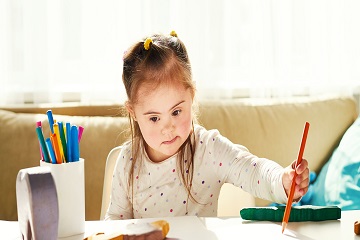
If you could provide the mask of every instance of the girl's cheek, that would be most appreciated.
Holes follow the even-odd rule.
[[[181,121],[180,126],[180,128],[182,132],[187,133],[190,131],[191,131],[192,126],[191,122],[191,118],[185,118]]]

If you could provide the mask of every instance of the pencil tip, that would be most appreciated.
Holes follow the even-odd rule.
[[[283,233],[285,229],[287,224],[285,223],[287,222],[282,222],[282,233]]]

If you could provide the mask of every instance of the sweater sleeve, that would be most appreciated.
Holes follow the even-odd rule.
[[[214,161],[220,161],[223,167],[214,169],[216,173],[223,182],[227,182],[239,187],[245,191],[256,197],[280,203],[286,203],[287,197],[282,183],[283,169],[279,164],[274,161],[264,158],[260,158],[249,152],[247,148],[244,146],[233,143],[217,131],[208,131],[207,136],[203,135],[203,140],[207,143],[207,147],[211,149],[212,153],[211,157],[212,157]]]
[[[239,155],[236,161],[234,161],[231,167],[230,172],[228,179],[230,183],[231,182],[235,185],[241,187],[244,191],[248,192],[257,197],[279,203],[286,203],[287,197],[282,183],[283,169],[280,165],[273,161],[265,158],[259,158],[255,156],[250,153],[243,153]]]
[[[264,158],[260,158],[247,151],[239,150],[235,158],[232,162],[229,168],[229,173],[227,177],[227,182],[231,183],[256,197],[280,203],[286,203],[287,197],[282,183],[283,169],[279,164],[271,160]]]

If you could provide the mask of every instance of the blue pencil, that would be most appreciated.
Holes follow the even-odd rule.
[[[78,133],[78,129],[76,125],[72,125],[71,128],[71,138],[72,156],[72,161],[79,161],[79,150]]]
[[[53,110],[48,110],[47,113],[49,124],[52,135],[54,132],[53,126],[54,122],[52,111]]]
[[[66,141],[67,151],[67,160],[68,162],[72,162],[73,161],[72,158],[72,148],[71,144],[72,146],[71,131],[71,126],[69,122],[67,122],[66,125],[66,137],[67,143]]]
[[[53,165],[54,164],[58,163],[56,162],[56,158],[51,142],[50,138],[47,138],[46,141],[47,148],[50,154]]]

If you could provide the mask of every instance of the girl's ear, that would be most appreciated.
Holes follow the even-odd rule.
[[[136,121],[136,117],[132,106],[129,101],[126,101],[125,104],[125,106],[130,115],[133,119],[135,121]]]

